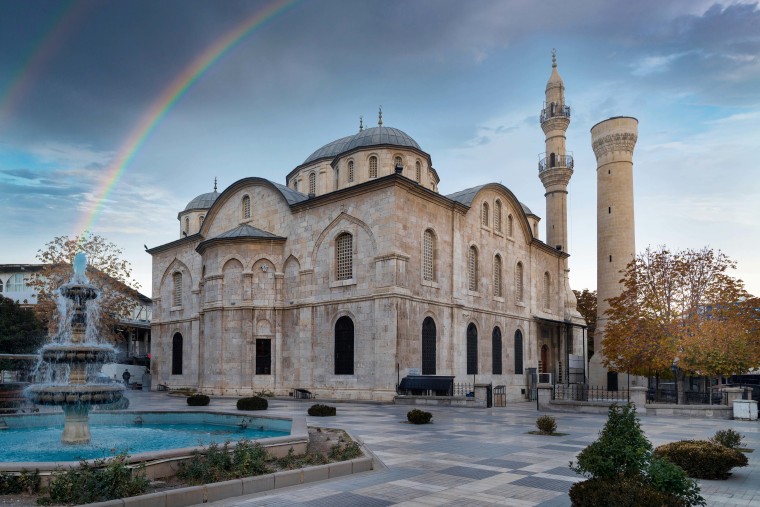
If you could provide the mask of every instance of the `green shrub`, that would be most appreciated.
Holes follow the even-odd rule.
[[[700,494],[700,488],[694,480],[688,478],[685,471],[678,466],[664,459],[653,457],[646,472],[646,479],[649,484],[657,490],[673,496],[678,499],[681,504],[688,506],[705,505],[705,501]]]
[[[718,430],[713,437],[708,440],[715,444],[734,449],[736,449],[743,446],[742,442],[745,436],[730,428],[725,430]]]
[[[236,443],[235,447],[231,451],[229,442],[224,443],[221,447],[217,444],[212,444],[206,449],[193,451],[192,459],[179,464],[177,471],[177,478],[195,485],[204,484],[269,473],[271,469],[266,465],[267,453],[261,444],[243,440]]]
[[[322,404],[313,404],[308,410],[308,415],[313,416],[323,417],[328,416],[336,416],[336,407],[326,405]]]
[[[43,503],[50,503],[75,505],[123,498],[142,494],[148,491],[150,482],[145,476],[144,468],[140,467],[134,470],[127,466],[127,455],[123,452],[108,460],[100,459],[89,463],[83,460],[78,467],[66,470],[58,469],[54,474],[48,488],[48,497],[41,499]]]
[[[747,456],[736,449],[729,448],[707,441],[695,441],[687,440],[666,444],[657,448],[653,454],[657,457],[664,458],[680,467],[691,477],[701,479],[727,479],[732,468],[747,466],[748,462]]]
[[[430,422],[432,418],[432,414],[418,409],[413,409],[407,413],[407,420],[413,424],[426,424]]]
[[[268,402],[265,398],[257,396],[252,397],[239,398],[236,405],[238,410],[246,410],[250,411],[255,410],[266,410],[268,407]]]
[[[569,494],[573,507],[595,507],[604,506],[627,507],[680,507],[688,505],[676,497],[657,490],[652,486],[634,477],[615,480],[596,478],[576,483],[569,489]]]
[[[20,475],[16,475],[0,473],[0,495],[9,494],[17,494],[26,492],[32,494],[40,491],[41,480],[38,471],[31,472],[27,470],[22,470]]]
[[[357,442],[351,441],[350,442],[340,443],[333,445],[329,453],[329,459],[332,461],[344,461],[356,458],[362,455],[360,447]]]
[[[194,394],[186,398],[188,406],[205,406],[209,405],[210,401],[209,396],[202,394]]]
[[[544,415],[537,418],[536,425],[539,431],[543,434],[551,435],[555,432],[557,428],[557,424],[555,418],[548,415]]]

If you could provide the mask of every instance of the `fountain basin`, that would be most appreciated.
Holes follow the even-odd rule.
[[[56,364],[65,363],[83,363],[90,364],[111,362],[115,354],[113,346],[106,345],[54,344],[44,346],[41,351],[41,355],[44,362]]]
[[[124,386],[112,384],[75,384],[73,385],[38,385],[30,386],[25,392],[28,399],[35,404],[60,406],[67,405],[87,405],[115,403],[123,397]]]

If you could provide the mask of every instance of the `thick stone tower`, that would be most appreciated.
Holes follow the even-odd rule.
[[[573,172],[573,157],[566,153],[566,132],[570,123],[570,107],[565,105],[563,81],[557,70],[556,51],[552,53],[552,72],[546,86],[544,107],[540,115],[541,126],[544,133],[546,150],[539,162],[539,176],[546,191],[546,244],[563,251],[568,251],[567,222],[567,187]]]
[[[601,345],[606,325],[605,312],[609,306],[604,300],[620,295],[622,288],[619,282],[622,276],[621,272],[635,255],[634,209],[633,192],[633,166],[632,157],[637,138],[638,119],[630,117],[614,117],[596,124],[591,130],[592,145],[597,161],[597,325],[594,338],[595,352],[590,361],[589,372],[591,385],[614,387],[617,383],[617,374],[609,373],[601,364],[604,352]]]

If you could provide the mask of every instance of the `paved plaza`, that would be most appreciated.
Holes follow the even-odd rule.
[[[207,504],[214,507],[293,506],[299,507],[470,506],[570,506],[567,490],[579,478],[567,466],[580,450],[596,439],[607,417],[600,415],[551,413],[558,421],[558,431],[568,435],[559,437],[531,435],[527,433],[535,428],[535,420],[540,414],[533,403],[509,404],[506,408],[476,409],[430,407],[425,409],[433,413],[433,424],[417,426],[406,424],[405,414],[412,407],[353,403],[330,403],[337,406],[337,416],[328,418],[307,417],[308,425],[343,428],[369,448],[376,458],[376,470],[343,478],[313,483]],[[760,424],[753,422],[654,417],[641,417],[642,427],[654,446],[681,439],[707,439],[719,429],[732,428],[744,434],[747,447],[754,448],[748,467],[735,469],[732,477],[725,481],[699,481],[708,506],[760,506]],[[163,393],[133,392],[129,393],[132,409],[189,409],[182,398],[170,397]],[[306,400],[271,399],[267,415],[304,414],[313,401]],[[235,398],[213,398],[209,409],[235,409]]]

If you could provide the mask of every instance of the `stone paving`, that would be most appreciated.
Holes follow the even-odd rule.
[[[330,403],[337,407],[337,416],[328,418],[307,417],[308,425],[343,428],[370,448],[378,462],[375,471],[206,504],[215,507],[291,506],[304,507],[463,506],[492,506],[496,505],[558,507],[571,505],[567,493],[573,483],[582,479],[568,469],[568,464],[580,450],[596,439],[606,419],[604,415],[551,413],[558,421],[558,431],[568,435],[559,437],[530,435],[539,414],[534,403],[509,404],[506,408],[476,409],[441,407],[424,408],[433,414],[433,424],[417,426],[405,424],[408,406],[349,403]],[[746,446],[757,450],[749,455],[749,467],[735,469],[727,481],[699,481],[708,506],[760,506],[760,424],[753,422],[655,417],[641,417],[642,428],[654,446],[680,439],[707,439],[719,429],[732,428],[745,435]],[[187,409],[183,398],[173,398],[161,393],[130,392],[131,409]],[[268,415],[304,414],[313,401],[306,400],[270,399]],[[208,409],[234,409],[236,399],[214,398]]]

